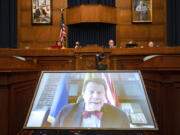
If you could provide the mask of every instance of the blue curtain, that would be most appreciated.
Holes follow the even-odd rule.
[[[180,8],[180,1],[178,0],[167,0],[167,45],[170,46],[180,46],[180,19],[179,14],[180,10],[179,6]]]
[[[89,4],[99,4],[99,0],[89,0]]]
[[[68,0],[68,7],[77,6],[83,4],[100,4],[104,5],[111,6],[115,7],[115,0]]]
[[[81,3],[79,4],[89,4],[89,0],[81,0]]]
[[[0,48],[16,48],[17,46],[17,0],[1,0],[0,3],[0,21],[1,19],[0,24]]]
[[[77,41],[79,41],[81,46],[85,46],[91,44],[95,44],[101,46],[108,47],[108,41],[111,39],[116,40],[116,26],[115,24],[97,23],[82,23],[80,24],[69,25],[68,28],[68,40],[69,48],[74,48],[76,40]]]

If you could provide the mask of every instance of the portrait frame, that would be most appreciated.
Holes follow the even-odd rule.
[[[32,4],[31,9],[32,10],[31,15],[32,25],[51,25],[52,23],[52,0],[31,0],[31,6]]]
[[[152,21],[152,0],[131,0],[132,10],[132,23],[151,23]]]

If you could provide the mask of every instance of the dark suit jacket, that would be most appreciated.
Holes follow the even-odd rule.
[[[34,19],[38,19],[40,16],[40,9],[36,9],[36,10],[34,14]],[[46,12],[43,8],[42,11],[43,15],[47,16],[46,15],[47,13]]]
[[[79,102],[81,103],[69,104],[62,109],[62,111],[60,111],[59,115],[56,119],[54,126],[57,127],[81,127],[82,115],[82,113],[84,109],[84,102]],[[104,128],[128,128],[129,126],[129,122],[127,117],[124,112],[120,111],[119,109],[108,104],[104,104],[103,108],[102,109],[103,114],[101,122],[101,127]]]

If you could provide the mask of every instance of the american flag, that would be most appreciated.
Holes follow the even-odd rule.
[[[103,75],[102,73],[104,80],[105,78],[105,81],[107,85],[106,99],[108,104],[110,104],[119,108],[120,106],[119,99],[116,89],[114,87],[113,81],[111,79],[110,74],[106,73],[104,73]]]
[[[61,44],[61,46],[64,46],[64,40],[66,33],[64,21],[63,14],[62,10],[61,12],[61,18],[60,31],[59,40]]]

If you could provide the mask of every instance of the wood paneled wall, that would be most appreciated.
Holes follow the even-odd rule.
[[[67,25],[72,24],[81,23],[98,22],[103,22],[112,24],[116,24],[116,8],[102,5],[79,5],[81,6],[77,6],[70,8],[67,9],[67,19],[66,23]]]
[[[131,1],[133,0],[116,0],[117,14],[117,20],[116,35],[117,45],[121,45],[124,46],[129,40],[133,40],[137,42],[139,45],[143,45],[146,46],[149,40],[150,41],[151,40],[155,42],[155,44],[164,45],[166,45],[166,20],[166,0],[152,0],[152,23],[136,24],[131,23],[131,15],[132,17],[131,8]]]
[[[152,23],[140,24],[135,24],[131,23],[131,1],[133,0],[116,0],[116,13],[117,17],[116,22],[117,25],[116,30],[116,39],[117,45],[119,45],[124,46],[128,41],[132,40],[136,41],[139,45],[143,45],[146,46],[148,41],[152,40],[157,44],[162,45],[166,45],[166,39],[167,35],[166,28],[166,0],[152,0],[153,2],[152,9],[153,7],[153,15],[152,19],[153,21]],[[53,12],[53,21],[52,25],[37,26],[39,25],[33,26],[31,23],[31,1],[29,0],[18,0],[18,48],[23,48],[27,47],[34,48],[46,48],[52,46],[50,45],[54,45],[56,40],[58,40],[59,32],[60,17],[60,13],[59,8],[67,8],[67,0],[53,0],[52,4]],[[65,24],[67,21],[66,10],[65,10],[64,14]],[[105,19],[108,16],[104,16]]]
[[[52,23],[53,21],[52,25],[32,25],[31,20],[31,0],[17,0],[18,2],[18,48],[23,48],[27,47],[34,48],[46,48],[52,45],[55,45],[55,41],[58,40],[60,27],[60,8],[67,8],[67,0],[52,0],[52,7],[53,11],[52,12],[53,14]],[[66,24],[66,11],[64,15],[65,22]]]

